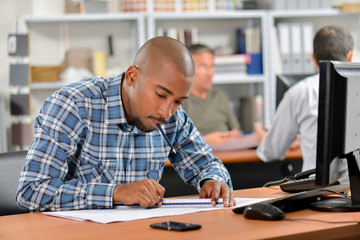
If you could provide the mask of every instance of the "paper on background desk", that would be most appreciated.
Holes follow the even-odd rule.
[[[207,211],[223,209],[225,208],[221,205],[214,207],[210,207],[206,206],[202,207],[196,206],[198,207],[181,207],[177,206],[171,207],[160,207],[145,209],[140,206],[122,206],[111,209],[102,209],[80,210],[69,211],[47,212],[43,212],[44,214],[59,217],[67,218],[75,220],[84,221],[88,220],[99,223],[108,223],[122,221],[129,221],[145,219],[150,218],[168,216],[179,215],[198,212],[203,211]],[[235,198],[237,205],[234,207],[238,207],[247,205],[266,200],[269,198]],[[195,203],[200,198],[193,198]],[[175,199],[179,201],[179,198]],[[189,199],[188,197],[183,199]]]
[[[227,151],[240,150],[254,148],[258,146],[258,141],[255,133],[251,133],[238,138],[231,138],[228,142],[217,144],[209,144],[211,147],[213,151]]]

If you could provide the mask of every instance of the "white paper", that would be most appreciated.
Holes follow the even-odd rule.
[[[104,209],[82,210],[67,211],[51,212],[43,212],[44,214],[59,217],[67,218],[75,220],[84,221],[88,220],[99,223],[108,223],[122,221],[130,221],[158,217],[178,215],[197,212],[224,209],[223,205],[218,205],[215,207],[180,207],[176,206],[170,210],[169,206],[165,207],[159,207],[146,209],[139,206],[121,206],[111,209]],[[237,205],[234,207],[238,207],[247,205],[266,200],[269,198],[235,198]]]
[[[233,138],[231,139],[227,142],[220,144],[210,144],[210,148],[211,147],[213,151],[225,151],[240,150],[253,148],[258,146],[259,142],[258,144],[257,138],[255,133],[251,133],[238,138]]]

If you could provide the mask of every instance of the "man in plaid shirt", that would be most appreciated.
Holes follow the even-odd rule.
[[[132,65],[122,74],[105,79],[97,77],[80,81],[69,85],[57,91],[48,97],[35,121],[35,129],[34,138],[29,149],[23,169],[20,175],[17,196],[18,206],[31,211],[113,208],[113,203],[122,203],[128,205],[137,203],[144,207],[161,205],[165,190],[159,183],[167,158],[185,182],[195,187],[199,192],[200,197],[211,198],[213,206],[221,196],[226,207],[235,206],[230,175],[222,162],[213,155],[211,149],[205,142],[193,123],[180,106],[188,98],[193,81],[195,72],[192,57],[184,45],[174,39],[166,37],[156,37],[146,42],[139,50]],[[171,152],[171,148],[155,124],[159,123],[177,152]]]

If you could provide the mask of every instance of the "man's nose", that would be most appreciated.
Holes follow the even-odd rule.
[[[166,120],[170,118],[172,114],[172,110],[173,104],[169,101],[164,102],[160,107],[159,110],[159,114],[163,119],[167,119]]]

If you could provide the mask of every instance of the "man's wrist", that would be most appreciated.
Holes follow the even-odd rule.
[[[207,178],[200,181],[200,187],[202,187],[204,183],[208,180],[213,180],[211,178]]]

